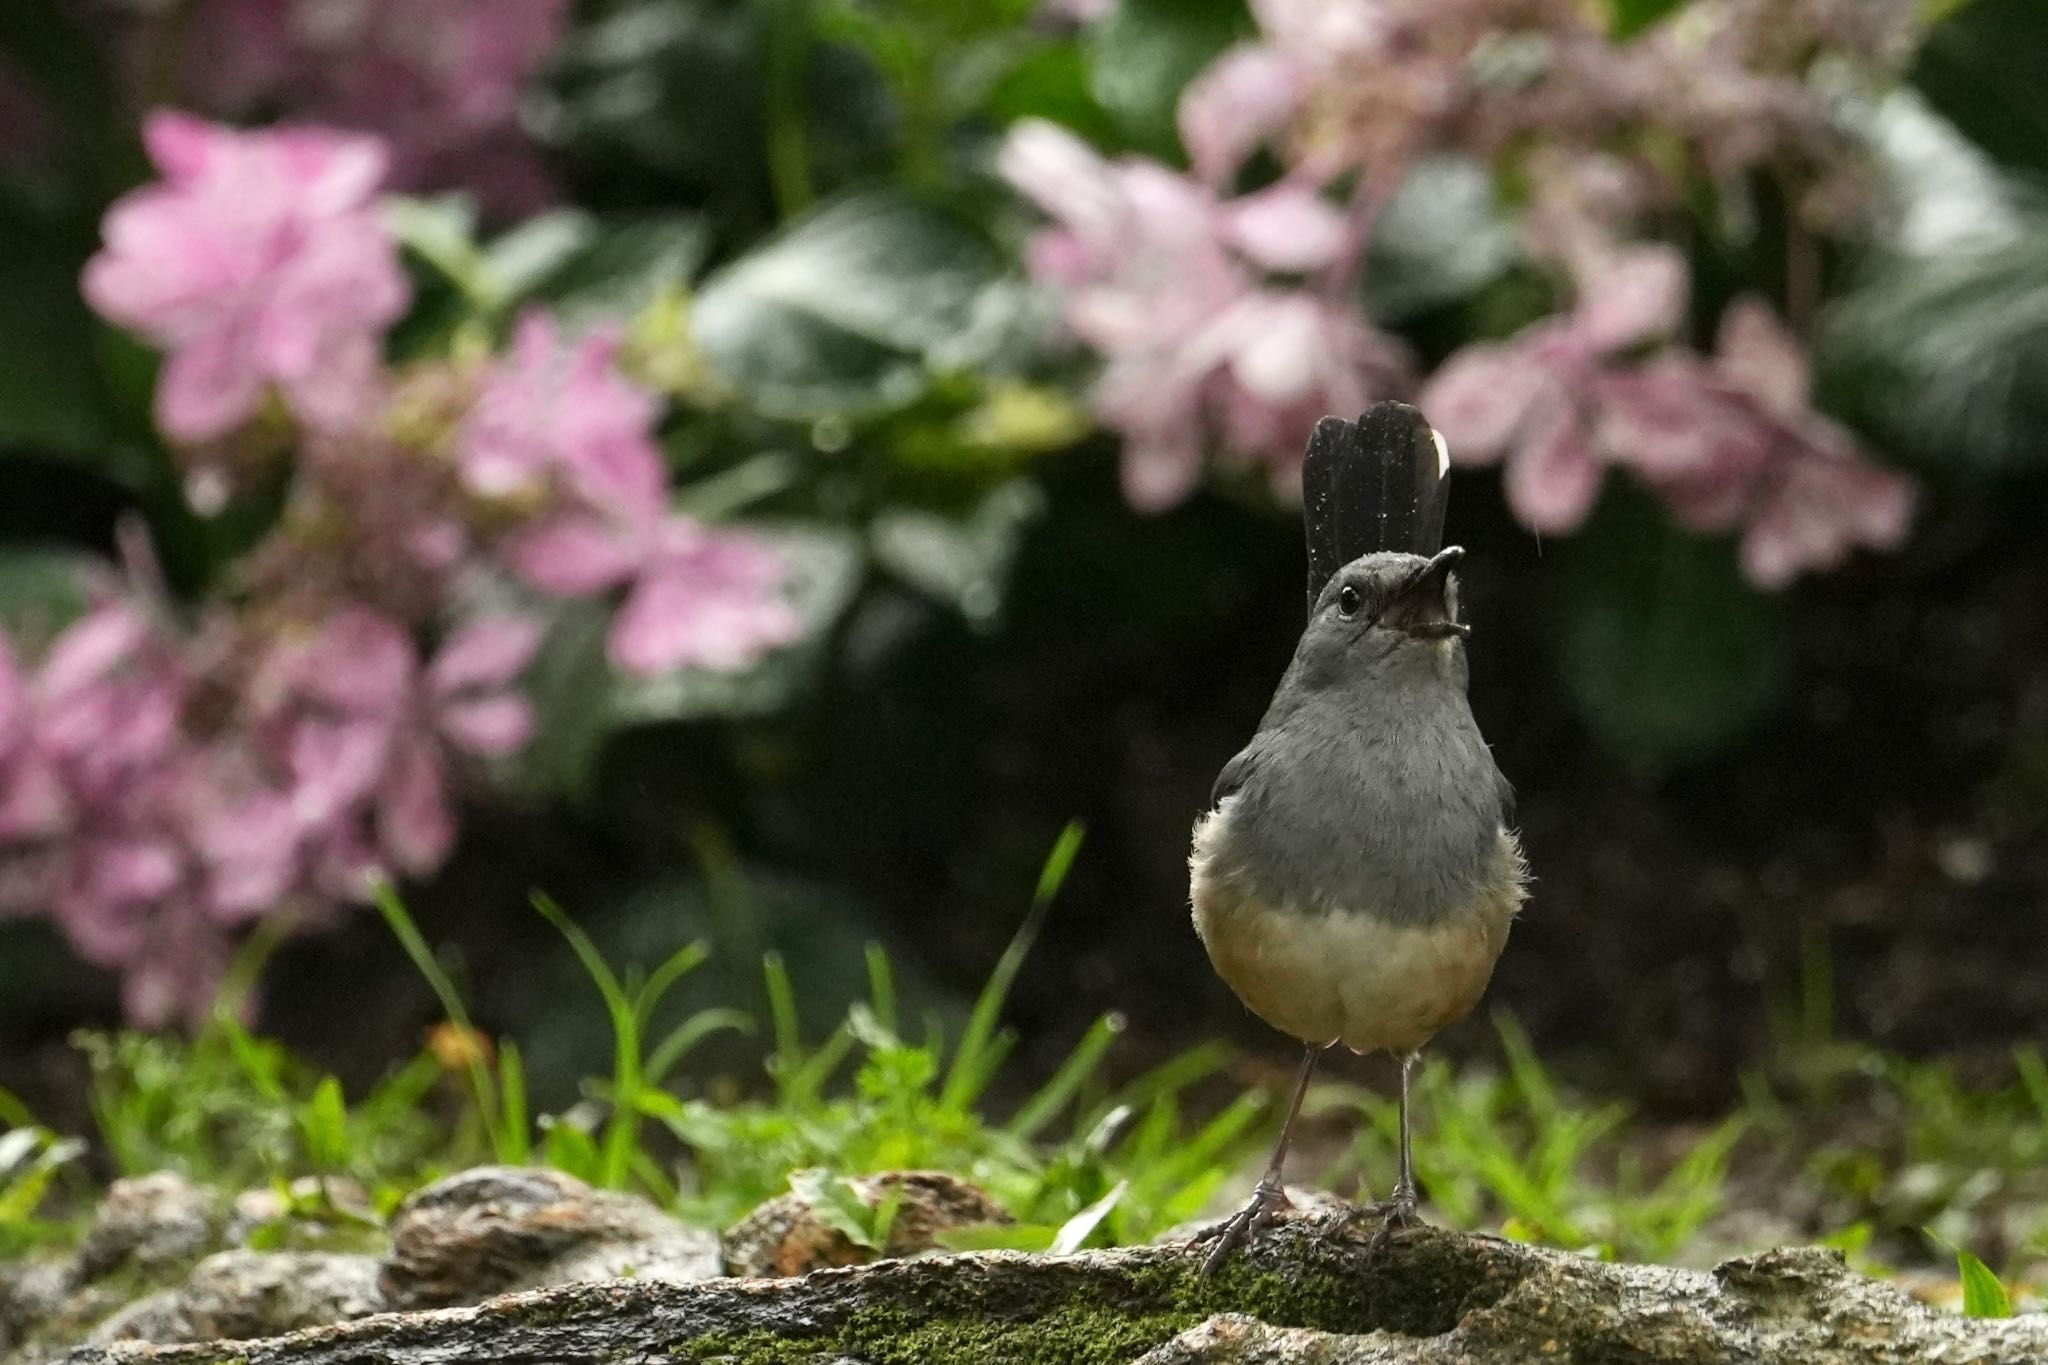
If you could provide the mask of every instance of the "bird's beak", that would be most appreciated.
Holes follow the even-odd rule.
[[[1450,599],[1448,587],[1451,572],[1464,556],[1463,547],[1451,546],[1443,549],[1424,565],[1401,591],[1383,621],[1411,635],[1426,639],[1469,638],[1470,627],[1455,619],[1455,605]]]

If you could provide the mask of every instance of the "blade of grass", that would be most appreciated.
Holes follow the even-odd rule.
[[[536,910],[563,935],[600,992],[613,1026],[614,1044],[613,1102],[605,1125],[599,1183],[606,1189],[625,1189],[631,1175],[632,1159],[637,1148],[639,1111],[633,1101],[641,1086],[638,1014],[632,1001],[592,940],[549,896],[536,890],[531,899]]]
[[[803,1049],[794,993],[785,961],[779,952],[771,950],[763,955],[763,970],[772,1026],[773,1050],[768,1060],[770,1073],[782,1085],[787,1085],[803,1066]]]
[[[394,888],[389,882],[379,882],[371,889],[374,903],[397,939],[436,996],[446,1018],[471,1039],[480,1037],[456,988],[428,946]],[[499,1125],[500,1103],[496,1086],[479,1048],[469,1048],[465,1067],[471,1084],[473,1101],[494,1156],[502,1164],[520,1164],[516,1153],[527,1145],[524,1133],[510,1141]]]
[[[883,1028],[892,1035],[898,1034],[897,1000],[891,964],[880,943],[868,942],[864,949],[870,988],[870,1009]]]
[[[634,1005],[636,1020],[643,1034],[651,1022],[651,1016],[669,990],[686,975],[704,963],[710,955],[709,946],[699,940],[684,946],[662,962],[635,993]]]
[[[522,1056],[515,1042],[508,1038],[500,1043],[498,1069],[501,1110],[498,1130],[507,1138],[507,1148],[515,1164],[525,1164],[531,1160],[530,1120],[527,1101],[526,1082]]]
[[[37,1126],[35,1118],[24,1102],[4,1087],[0,1087],[0,1125],[10,1128],[31,1128]]]
[[[1106,1194],[1078,1212],[1060,1227],[1048,1250],[1051,1255],[1070,1255],[1080,1250],[1097,1227],[1121,1202],[1130,1190],[1129,1180],[1119,1180]]]
[[[1068,1105],[1099,1068],[1108,1049],[1126,1028],[1122,1015],[1109,1013],[1099,1017],[1054,1074],[1018,1111],[1006,1127],[1011,1136],[1028,1139],[1037,1135]]]
[[[1017,975],[1082,845],[1086,829],[1079,821],[1070,821],[1058,836],[1043,865],[1030,908],[977,999],[940,1092],[940,1109],[956,1115],[964,1112],[991,1071],[983,1054],[995,1033],[998,1016]]]
[[[752,1035],[755,1027],[752,1017],[737,1009],[715,1008],[697,1012],[671,1030],[648,1053],[643,1069],[643,1085],[650,1088],[662,1086],[670,1069],[705,1038],[723,1030]]]

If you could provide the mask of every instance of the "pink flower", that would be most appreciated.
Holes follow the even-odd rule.
[[[1177,109],[1180,138],[1199,177],[1213,185],[1225,185],[1254,150],[1286,127],[1307,100],[1310,72],[1295,55],[1272,45],[1247,43],[1231,48],[1198,75],[1183,91]]]
[[[35,709],[30,680],[24,676],[5,640],[0,638],[0,845],[47,836],[61,829],[68,815],[68,801],[55,766],[35,730]]]
[[[275,384],[303,422],[333,429],[352,424],[380,387],[381,334],[406,306],[409,291],[393,243],[376,214],[374,195],[386,161],[376,141],[305,128],[239,133],[174,113],[158,113],[145,126],[145,143],[165,180],[121,198],[104,220],[106,247],[87,264],[83,284],[89,302],[110,320],[132,328],[169,352],[157,393],[157,421],[176,440],[195,443],[224,435],[255,415],[268,387]]]
[[[1060,292],[1067,327],[1105,361],[1093,398],[1097,414],[1124,437],[1123,486],[1131,505],[1154,511],[1182,501],[1199,481],[1207,438],[1219,433],[1232,457],[1264,464],[1283,487],[1297,477],[1300,451],[1314,420],[1329,412],[1353,412],[1401,384],[1406,363],[1397,345],[1377,332],[1343,294],[1267,283],[1266,274],[1328,270],[1356,253],[1357,239],[1339,212],[1306,185],[1288,182],[1226,203],[1202,183],[1138,158],[1108,164],[1079,140],[1047,123],[1027,120],[1016,126],[998,161],[1002,173],[1054,219],[1030,248],[1033,274]]]
[[[1505,482],[1509,503],[1522,523],[1540,532],[1565,533],[1580,524],[1593,507],[1605,471],[1594,433],[1601,391],[1618,355],[1637,344],[1667,336],[1678,322],[1686,291],[1686,269],[1675,249],[1644,245],[1618,256],[1606,272],[1586,283],[1572,313],[1538,322],[1505,343],[1468,346],[1453,355],[1429,382],[1422,397],[1423,409],[1445,438],[1454,459],[1477,465],[1506,459]]]
[[[1590,510],[1607,466],[1621,466],[1665,500],[1681,524],[1698,533],[1740,531],[1743,571],[1760,587],[1781,588],[1800,572],[1835,567],[1856,547],[1890,548],[1905,536],[1913,502],[1910,482],[1865,460],[1846,431],[1809,407],[1806,356],[1768,311],[1753,300],[1739,300],[1724,313],[1716,356],[1709,360],[1673,347],[1631,367],[1616,358],[1623,346],[1670,331],[1682,293],[1676,260],[1639,249],[1585,296],[1573,314],[1537,324],[1504,345],[1467,347],[1449,360],[1425,391],[1424,407],[1458,459],[1481,463],[1505,457],[1509,504],[1532,530],[1559,532],[1573,529]]]
[[[1909,527],[1915,493],[1909,479],[1867,461],[1848,432],[1809,406],[1810,379],[1805,354],[1766,308],[1753,299],[1737,300],[1723,316],[1713,366],[1737,416],[1748,420],[1771,452],[1742,537],[1741,558],[1745,574],[1762,588],[1781,588],[1801,572],[1837,568],[1857,546],[1887,550],[1901,543]]]
[[[687,518],[666,513],[666,469],[652,436],[656,402],[616,372],[614,340],[598,334],[566,346],[547,316],[535,313],[521,322],[512,355],[488,381],[460,434],[459,459],[464,484],[472,493],[530,511],[504,547],[507,563],[538,590],[561,596],[585,596],[628,588],[609,641],[614,662],[631,673],[652,674],[680,667],[740,669],[796,635],[797,621],[778,590],[784,567],[771,549],[747,536],[712,531]]]
[[[537,623],[521,617],[491,616],[471,620],[448,637],[426,671],[427,695],[434,728],[450,745],[482,757],[500,757],[522,748],[532,734],[534,721],[531,704],[512,687],[538,651],[542,631]]]
[[[685,666],[727,672],[747,667],[772,649],[798,638],[799,619],[779,591],[787,571],[780,556],[759,540],[741,533],[716,531],[677,515],[664,523],[652,551],[614,621],[608,652],[621,669],[647,677]]]
[[[195,72],[190,87],[206,94],[215,110],[231,118],[280,107],[293,117],[373,133],[391,148],[393,184],[404,189],[468,187],[496,214],[529,213],[553,197],[547,175],[518,127],[519,102],[525,86],[561,38],[570,8],[568,0],[203,0],[189,19],[188,55]]]
[[[515,570],[541,591],[579,596],[604,589],[633,571],[666,507],[666,468],[651,433],[657,407],[653,398],[624,379],[615,368],[616,339],[600,332],[565,345],[550,317],[535,311],[521,320],[510,356],[492,372],[459,435],[459,467],[465,487],[478,497],[542,509],[513,536],[505,554]]]

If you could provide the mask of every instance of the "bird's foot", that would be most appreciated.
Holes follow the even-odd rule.
[[[1187,1245],[1190,1250],[1203,1245],[1213,1243],[1202,1264],[1201,1274],[1208,1275],[1216,1274],[1233,1249],[1248,1243],[1270,1224],[1281,1211],[1294,1208],[1292,1202],[1277,1183],[1261,1180],[1245,1206],[1223,1221],[1195,1235]]]
[[[1417,1193],[1414,1188],[1397,1186],[1388,1199],[1365,1206],[1358,1210],[1358,1216],[1377,1217],[1378,1224],[1367,1247],[1367,1259],[1376,1257],[1395,1230],[1421,1226],[1423,1222],[1419,1214]]]

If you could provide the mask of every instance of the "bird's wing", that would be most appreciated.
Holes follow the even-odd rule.
[[[1210,797],[1210,808],[1218,807],[1225,799],[1239,791],[1253,775],[1262,760],[1265,746],[1262,733],[1226,763],[1216,778]]]
[[[1420,411],[1406,404],[1387,400],[1371,406],[1353,423],[1329,416],[1317,422],[1305,453],[1303,472],[1304,517],[1308,554],[1308,604],[1311,611],[1328,581],[1345,564],[1374,551],[1397,551],[1428,556],[1440,549],[1449,493],[1448,453]]]

